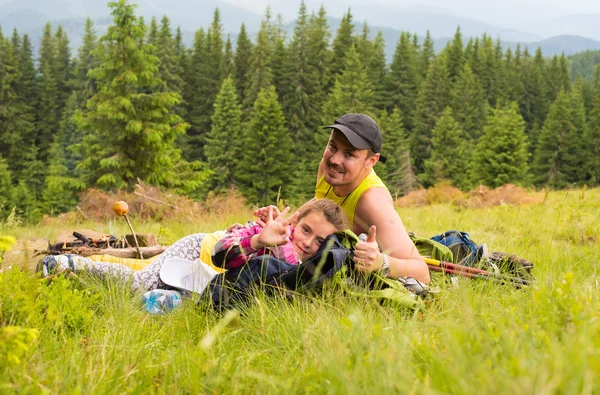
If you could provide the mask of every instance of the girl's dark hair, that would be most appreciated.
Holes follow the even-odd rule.
[[[322,214],[326,220],[330,223],[339,231],[349,228],[349,222],[345,211],[338,205],[332,201],[327,199],[313,199],[300,207],[298,211],[299,211],[298,221],[312,212],[316,212]]]

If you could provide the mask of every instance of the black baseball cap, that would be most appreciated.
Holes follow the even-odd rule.
[[[352,146],[358,149],[371,149],[376,153],[380,153],[382,146],[382,137],[381,132],[377,124],[372,118],[365,114],[355,113],[348,113],[335,120],[334,125],[325,126],[324,129],[333,128],[340,131],[348,139]],[[380,154],[379,162],[385,163],[387,159],[385,156]]]

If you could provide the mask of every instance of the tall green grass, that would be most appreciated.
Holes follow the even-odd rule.
[[[130,291],[127,285],[84,277],[85,284],[61,278],[50,285],[28,273],[14,269],[0,274],[0,393],[345,393],[537,393],[600,393],[600,296],[598,266],[600,259],[600,190],[591,190],[581,199],[582,191],[554,192],[540,205],[467,210],[445,205],[399,210],[407,229],[428,237],[449,229],[469,230],[474,240],[487,243],[491,249],[515,253],[534,261],[537,284],[529,289],[518,290],[489,283],[461,279],[458,286],[448,286],[420,311],[414,312],[382,306],[375,301],[339,295],[328,289],[320,296],[296,296],[290,299],[260,295],[247,307],[235,315],[216,314],[193,300],[186,300],[182,308],[163,316],[151,316],[141,311],[140,295]],[[221,229],[230,223],[248,218],[230,218],[197,224],[133,222],[138,233],[165,233],[177,238],[191,233]],[[55,223],[43,226],[0,229],[1,234],[11,233],[19,238],[36,236],[55,237],[68,224]],[[78,224],[117,234],[126,232],[125,224]]]

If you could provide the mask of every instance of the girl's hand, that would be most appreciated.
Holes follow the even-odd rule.
[[[288,218],[285,217],[291,207],[287,207],[274,218],[273,210],[273,206],[269,206],[267,209],[267,215],[265,225],[260,233],[252,238],[256,242],[253,246],[258,249],[270,246],[276,246],[283,245],[289,242],[291,234],[290,225],[297,221],[298,213],[297,211]]]
[[[262,207],[258,209],[253,212],[253,215],[258,218],[255,222],[264,228],[268,219],[269,211],[271,208],[272,212],[272,219],[277,219],[278,217],[281,213],[278,208],[277,206],[271,205],[266,207]]]

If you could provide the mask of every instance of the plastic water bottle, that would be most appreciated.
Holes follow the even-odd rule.
[[[162,314],[175,308],[181,305],[182,299],[181,292],[169,290],[157,289],[146,292],[142,297],[144,308],[146,311],[152,314]]]

